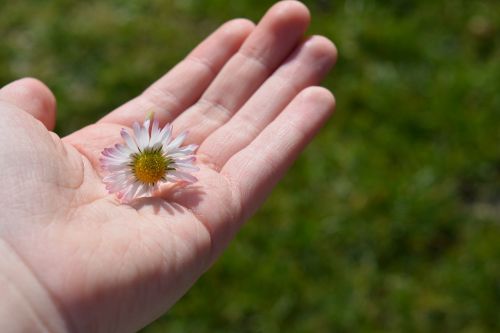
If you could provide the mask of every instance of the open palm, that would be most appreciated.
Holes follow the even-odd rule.
[[[19,329],[36,326],[42,330],[91,332],[134,331],[158,317],[177,301],[218,256],[242,224],[262,202],[275,184],[328,117],[334,103],[332,95],[326,89],[314,87],[329,70],[335,59],[335,48],[325,37],[302,38],[310,19],[307,9],[296,1],[287,1],[274,5],[255,28],[250,21],[238,19],[228,22],[206,39],[181,62],[138,97],[112,112],[98,122],[61,139],[51,132],[54,120],[54,104],[52,95],[41,83],[32,79],[19,80],[0,90],[1,169],[3,185],[0,190],[1,213],[0,230],[0,246],[3,257],[0,261],[0,278],[8,282],[0,289],[24,317],[12,327]],[[152,110],[162,123],[173,122],[174,134],[189,129],[188,143],[197,143],[198,183],[184,187],[174,187],[153,198],[141,198],[127,205],[121,204],[104,189],[98,158],[103,149],[121,141],[120,129],[142,120]]]

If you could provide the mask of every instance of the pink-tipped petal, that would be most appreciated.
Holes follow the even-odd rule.
[[[135,140],[127,133],[125,129],[122,129],[120,134],[125,141],[125,142],[130,150],[136,152],[134,151],[138,151],[138,146]]]

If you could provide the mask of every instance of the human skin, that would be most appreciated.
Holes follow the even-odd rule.
[[[283,1],[274,5],[256,26],[248,20],[238,19],[227,22],[201,43],[181,62],[138,96],[95,123],[61,139],[51,131],[55,122],[55,100],[49,89],[39,81],[28,78],[13,82],[0,89],[0,165],[2,184],[0,188],[0,332],[133,332],[153,321],[167,311],[211,265],[242,225],[262,203],[280,178],[329,117],[334,107],[334,99],[329,90],[316,86],[334,64],[337,50],[328,39],[320,36],[304,37],[310,18],[307,8],[299,2]],[[167,122],[173,123],[175,134],[189,128],[188,143],[197,143],[198,182],[188,186],[175,186],[164,189],[159,197],[139,199],[130,204],[121,204],[104,189],[98,158],[103,149],[121,141],[120,129],[130,127],[134,121],[141,121],[153,110],[163,126]]]

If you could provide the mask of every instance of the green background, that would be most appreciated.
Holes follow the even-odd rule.
[[[326,35],[335,42],[341,55],[335,69],[324,83],[337,97],[337,113],[298,161],[257,215],[246,225],[221,259],[168,314],[143,330],[147,332],[500,332],[500,287],[500,5],[499,1],[322,0],[306,2],[314,15],[309,33]],[[256,21],[274,1],[198,0],[21,1],[2,1],[0,5],[0,85],[25,75],[40,78],[53,90],[58,100],[58,133],[63,135],[92,122],[137,94],[178,61],[207,34],[229,18],[247,17]]]

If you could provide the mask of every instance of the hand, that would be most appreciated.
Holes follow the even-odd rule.
[[[309,20],[308,10],[300,2],[284,1],[273,6],[256,27],[249,21],[240,19],[226,23],[195,48],[184,60],[140,95],[94,124],[61,139],[50,131],[54,125],[55,103],[51,92],[41,83],[33,79],[15,81],[0,90],[0,167],[2,183],[0,190],[1,219],[0,224],[0,331],[35,330],[91,332],[134,331],[153,321],[177,301],[220,254],[240,227],[262,203],[272,188],[327,119],[334,105],[334,98],[325,88],[315,87],[334,63],[336,51],[331,42],[320,36],[303,39]],[[198,183],[168,191],[160,197],[139,199],[128,205],[119,204],[103,187],[98,159],[102,149],[121,141],[119,130],[143,119],[153,109],[162,125],[172,121],[175,134],[189,128],[188,143],[198,143]]]

